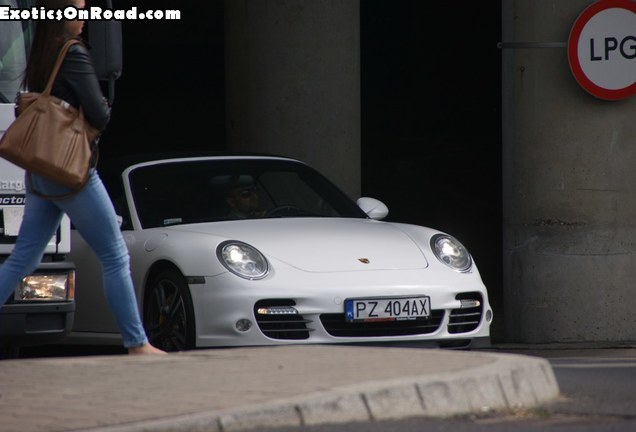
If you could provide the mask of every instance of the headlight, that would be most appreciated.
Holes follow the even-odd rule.
[[[252,280],[264,278],[268,274],[269,268],[268,263],[265,257],[255,248],[245,243],[237,241],[227,241],[220,244],[217,249],[217,256],[220,261],[228,270],[237,275],[246,279]]]
[[[466,272],[470,270],[472,266],[472,259],[466,248],[456,239],[450,235],[442,234],[436,234],[431,239],[431,248],[436,256],[439,260],[453,269],[460,272]]]
[[[19,287],[15,290],[14,301],[64,301],[74,299],[75,273],[71,271],[67,273],[51,274],[34,274],[24,277]]]

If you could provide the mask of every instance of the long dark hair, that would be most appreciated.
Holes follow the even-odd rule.
[[[35,32],[24,77],[23,86],[30,91],[42,92],[45,88],[58,54],[61,48],[67,40],[72,38],[65,30],[65,24],[66,20],[39,20],[36,24]],[[36,7],[43,7],[47,9],[62,9],[73,4],[73,0],[37,0]]]

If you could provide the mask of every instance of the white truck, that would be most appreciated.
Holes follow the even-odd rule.
[[[75,308],[75,269],[72,262],[67,261],[66,255],[71,249],[71,222],[65,215],[59,228],[48,244],[41,262],[34,273],[24,278],[4,305],[0,304],[0,358],[17,356],[20,346],[51,343],[61,339],[72,331]],[[20,86],[32,35],[36,21],[0,21],[0,136],[14,119],[14,100]],[[24,171],[0,157],[0,266],[6,260],[14,247],[24,211],[25,193]],[[91,53],[100,79],[108,80],[111,94],[115,79],[121,74],[121,27],[119,22],[88,22],[88,37],[92,47]],[[0,0],[0,5],[12,8],[32,8],[35,4],[35,0]]]

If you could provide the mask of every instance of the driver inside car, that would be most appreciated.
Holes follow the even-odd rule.
[[[230,208],[228,216],[231,219],[240,219],[259,218],[264,216],[266,212],[260,205],[258,192],[254,180],[252,176],[246,176],[242,175],[228,187],[225,199]]]

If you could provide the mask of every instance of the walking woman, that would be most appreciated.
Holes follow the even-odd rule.
[[[55,195],[62,196],[72,191],[63,186],[36,175],[26,175],[27,189],[24,215],[15,248],[10,256],[0,267],[0,306],[13,292],[22,278],[34,271],[42,258],[46,245],[57,229],[64,213],[68,215],[76,228],[95,252],[102,265],[106,297],[121,332],[124,346],[130,354],[164,354],[164,352],[150,345],[142,325],[130,272],[129,255],[118,225],[115,212],[100,178],[93,166],[88,184],[78,193],[59,199],[46,199],[40,195]],[[81,43],[71,45],[53,85],[52,94],[76,107],[82,107],[86,118],[93,127],[103,131],[110,118],[110,108],[103,97],[90,56],[85,46]],[[29,91],[43,92],[59,51],[66,41],[80,36],[85,22],[77,20],[70,21],[43,20],[36,22],[36,28],[23,82]],[[69,6],[85,8],[85,0],[38,0],[36,7],[48,9],[63,9]]]

